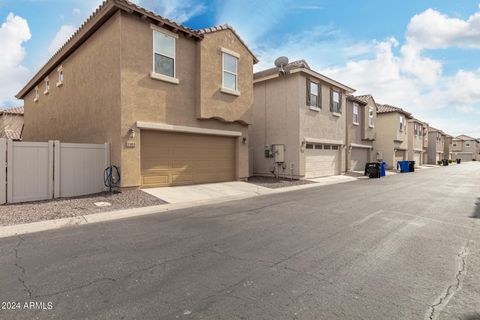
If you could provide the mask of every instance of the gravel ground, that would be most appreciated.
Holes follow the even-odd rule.
[[[165,202],[140,190],[129,190],[112,195],[105,193],[81,197],[60,199],[16,204],[0,205],[0,225],[9,225],[26,223],[44,220],[49,220],[90,214],[95,213],[115,210],[164,204]],[[99,207],[94,204],[96,202],[109,202],[112,206],[103,207]]]
[[[256,177],[250,177],[247,182],[264,187],[275,189],[275,188],[279,188],[298,185],[302,185],[306,184],[315,183],[314,181],[304,180],[293,180],[284,178],[264,177],[258,176],[254,176]]]

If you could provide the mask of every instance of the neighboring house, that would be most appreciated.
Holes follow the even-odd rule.
[[[474,138],[467,135],[461,135],[453,138],[452,151],[452,157],[455,159],[460,159],[465,162],[465,161],[480,160],[480,156],[478,151],[480,144],[477,139]]]
[[[385,104],[377,104],[377,119],[376,130],[378,134],[374,144],[377,160],[385,160],[388,169],[396,169],[398,160],[399,161],[407,160],[408,142],[408,120],[413,118],[411,114],[401,108]]]
[[[446,134],[445,133],[444,146],[444,159],[450,160],[453,159],[453,155],[452,151],[453,147],[453,136]]]
[[[13,140],[18,141],[22,140],[22,133],[24,125],[24,107],[15,107],[13,108],[4,109],[0,110],[0,138],[4,138]]]
[[[436,128],[430,127],[429,131],[428,160],[429,164],[436,164],[445,158],[444,154],[445,146],[445,136],[446,136],[444,132]]]
[[[413,119],[408,120],[408,141],[407,160],[414,161],[416,166],[420,166],[423,164],[424,154],[424,147],[425,137],[428,132],[424,131],[425,125],[423,122],[417,119],[413,118]]]
[[[346,136],[347,140],[346,145],[346,171],[363,171],[367,162],[372,162],[374,157],[373,150],[373,144],[376,138],[376,130],[375,126],[376,118],[376,104],[374,98],[370,95],[363,95],[361,96],[349,96],[347,99],[347,111],[346,118],[347,123],[346,127],[347,129]]]
[[[429,136],[428,131],[429,133],[429,124],[424,122],[423,125],[423,156],[421,164],[427,164],[429,163],[428,158],[428,152]]]
[[[64,142],[93,143],[111,143],[111,163],[121,168],[121,187],[152,187],[246,179],[248,175],[248,127],[252,122],[253,86],[253,65],[258,61],[233,29],[227,25],[200,30],[193,30],[157,15],[125,0],[106,0],[16,96],[25,101],[25,119],[24,140],[43,141],[54,139]]]
[[[279,74],[279,68],[272,68],[254,74],[254,124],[251,128],[251,139],[253,158],[253,174],[258,175],[275,175],[294,178],[311,178],[335,175],[345,172],[345,153],[346,97],[354,92],[354,89],[327,77],[311,69],[303,59],[289,64],[285,67],[286,75]]]

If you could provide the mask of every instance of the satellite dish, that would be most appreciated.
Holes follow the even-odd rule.
[[[279,74],[284,76],[286,75],[285,66],[288,65],[289,61],[287,57],[283,56],[277,58],[274,63],[276,67],[280,69],[279,72]]]

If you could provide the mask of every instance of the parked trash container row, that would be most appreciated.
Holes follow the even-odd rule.
[[[366,163],[364,175],[369,177],[370,178],[379,178],[386,175],[386,163],[387,162],[383,161],[381,163],[379,162]]]

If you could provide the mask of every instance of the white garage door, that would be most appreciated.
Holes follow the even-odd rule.
[[[340,173],[340,146],[335,145],[307,144],[305,154],[306,159],[305,164],[305,178],[312,178],[336,175]]]
[[[368,152],[369,150],[365,148],[357,148],[353,147],[351,151],[350,170],[355,171],[363,171],[365,168],[366,163],[368,162]]]
[[[415,152],[414,155],[415,166],[419,166],[423,163],[421,163],[422,156],[421,152]]]
[[[465,153],[463,154],[457,154],[455,159],[461,159],[462,162],[472,161],[473,157],[473,154],[471,153]]]
[[[405,159],[405,151],[403,150],[396,150],[395,153],[395,161],[394,168],[397,168],[397,162],[400,161],[404,161]]]

